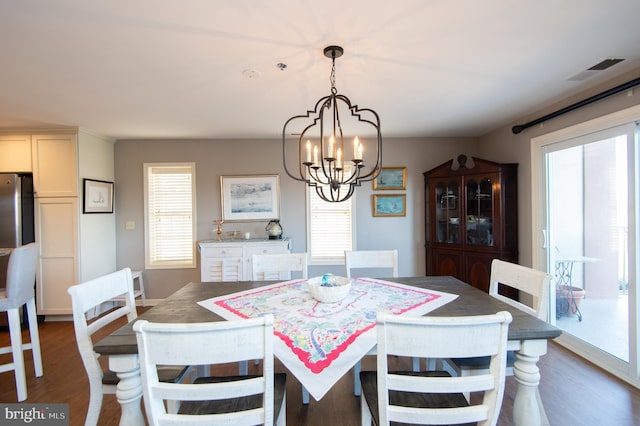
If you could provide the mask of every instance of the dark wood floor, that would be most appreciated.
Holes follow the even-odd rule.
[[[620,426],[640,424],[640,391],[624,383],[552,342],[547,355],[540,362],[542,378],[540,389],[551,425],[613,425]],[[29,396],[26,402],[37,403],[68,403],[70,407],[70,425],[83,425],[88,399],[88,386],[86,376],[78,353],[71,321],[40,324],[40,331],[43,349],[44,377],[34,378],[30,351],[26,356],[28,390]],[[301,388],[295,378],[289,374],[287,392],[287,417],[289,425],[360,425],[359,399],[352,395],[352,375],[345,376],[321,401],[312,401],[307,407],[301,404]],[[104,400],[99,425],[118,425],[119,407],[113,395],[107,395]],[[499,425],[511,425],[511,413],[516,386],[514,378],[509,376]],[[0,373],[0,402],[16,402],[15,385],[13,372]],[[371,357],[363,361],[363,369],[375,369],[375,359]],[[0,345],[8,345],[8,332],[0,332]],[[6,360],[7,355],[2,355],[0,362]]]

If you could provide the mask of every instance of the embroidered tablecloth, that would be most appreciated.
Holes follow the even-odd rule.
[[[268,313],[274,314],[274,353],[316,400],[321,399],[332,386],[376,345],[376,312],[381,311],[398,315],[421,316],[455,299],[456,295],[424,289],[386,281],[367,278],[354,278],[348,295],[341,302],[329,304],[317,302],[309,293],[306,279],[293,280],[197,302],[202,306],[229,320],[256,317]]]

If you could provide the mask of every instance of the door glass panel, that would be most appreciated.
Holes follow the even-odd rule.
[[[436,237],[438,242],[442,243],[459,244],[460,240],[460,218],[459,187],[457,181],[450,181],[448,182],[439,182],[435,185],[437,205],[436,206]]]
[[[556,306],[556,325],[564,331],[604,351],[625,362],[629,362],[628,237],[628,167],[627,134],[595,136],[546,153],[546,164],[549,247],[549,272],[555,276]]]
[[[492,221],[494,216],[493,203],[494,196],[493,187],[491,179],[485,177],[483,178],[469,179],[466,183],[466,234],[467,244],[489,246],[493,245]]]

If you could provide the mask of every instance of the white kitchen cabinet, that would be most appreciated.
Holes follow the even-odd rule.
[[[31,136],[32,146],[34,189],[35,197],[73,197],[78,196],[78,171],[77,148],[77,138],[75,134],[54,134],[50,135],[35,135]]]
[[[271,254],[288,253],[290,249],[290,240],[275,240],[218,241],[212,240],[199,242],[199,249],[201,257],[201,282],[238,281],[248,281],[252,279],[252,255],[257,254]]]
[[[31,135],[0,135],[0,172],[32,172],[32,167],[31,140]]]
[[[67,288],[80,282],[85,281],[115,270],[115,221],[112,214],[104,215],[83,215],[80,208],[83,197],[79,190],[82,177],[114,181],[113,141],[103,137],[81,130],[64,129],[47,131],[28,129],[12,132],[0,132],[0,170],[15,172],[32,171],[34,180],[36,240],[40,245],[40,255],[37,269],[36,298],[37,311],[39,315],[68,315],[72,313],[71,303]]]
[[[78,222],[78,201],[76,197],[49,197],[35,199],[35,221],[37,240],[40,246],[39,264],[36,273],[36,290],[37,310],[39,315],[62,315],[71,313],[71,301],[67,292],[67,288],[78,283]]]

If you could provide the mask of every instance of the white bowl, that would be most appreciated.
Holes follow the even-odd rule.
[[[350,290],[351,284],[351,280],[348,278],[336,276],[335,278],[336,282],[336,286],[322,286],[322,277],[315,277],[308,280],[308,288],[313,298],[322,303],[335,303],[340,301],[346,297]]]

